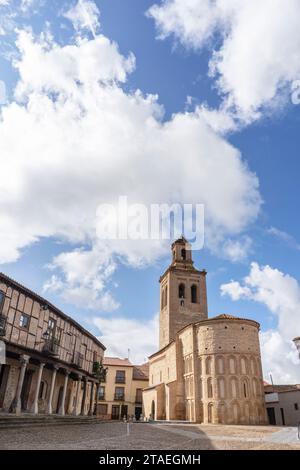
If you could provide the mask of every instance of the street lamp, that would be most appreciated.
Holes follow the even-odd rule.
[[[298,351],[299,355],[300,358],[300,337],[298,337],[293,340],[293,341]]]

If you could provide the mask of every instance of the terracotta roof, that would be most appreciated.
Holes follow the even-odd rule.
[[[0,281],[2,280],[3,282],[12,287],[21,291],[41,304],[46,306],[55,313],[65,320],[69,322],[83,333],[89,337],[105,351],[106,347],[93,335],[78,323],[72,318],[67,315],[47,300],[28,288],[13,279],[1,272],[0,273]]]
[[[136,380],[148,380],[149,378],[149,363],[146,363],[138,366],[134,366],[133,373],[133,379]]]
[[[103,360],[103,365],[110,366],[133,366],[130,361],[126,358],[127,359],[123,359],[116,357],[104,357]]]

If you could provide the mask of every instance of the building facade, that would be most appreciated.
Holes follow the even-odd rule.
[[[270,425],[289,426],[297,426],[300,422],[300,385],[275,385],[265,384],[265,398],[269,423]]]
[[[105,383],[101,383],[98,395],[98,399],[97,414],[104,419],[109,419],[116,420],[132,418],[139,420],[143,412],[143,406],[142,393],[144,388],[148,387],[149,382],[148,373],[148,364],[138,366],[131,364],[129,360],[112,357],[105,357],[103,361],[103,366],[107,369]]]
[[[95,366],[102,361],[105,348],[95,337],[73,320],[40,296],[3,274],[0,274],[0,340],[4,342],[6,351],[6,363],[0,366],[0,410],[4,412],[12,412],[18,414],[22,412],[66,415],[64,414],[82,415],[93,414],[95,410],[96,394],[99,382],[94,372]]]
[[[206,272],[196,270],[193,265],[191,248],[183,237],[172,244],[172,263],[160,280],[160,349],[149,358],[149,386],[143,393],[145,416],[160,420],[185,420],[202,423],[245,424],[263,424],[267,422],[263,385],[259,338],[259,325],[256,321],[225,315],[208,318],[206,283]]]

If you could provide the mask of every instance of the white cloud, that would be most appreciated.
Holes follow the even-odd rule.
[[[158,328],[159,326],[158,315],[155,315],[152,319],[143,321],[134,320],[122,317],[116,318],[105,318],[97,317],[93,319],[93,323],[99,328],[100,332],[99,340],[109,346],[105,354],[108,356],[112,356],[124,358],[128,358],[128,349],[130,349],[130,361],[135,364],[142,364],[147,360],[148,356],[157,351],[158,347]]]
[[[268,234],[273,236],[282,241],[293,249],[300,250],[300,245],[295,238],[286,232],[278,229],[275,227],[270,227],[267,231]]]
[[[219,90],[224,99],[221,109],[222,114],[226,110],[244,123],[249,123],[260,116],[262,111],[270,111],[282,106],[289,98],[290,83],[300,77],[300,32],[299,28],[300,4],[297,0],[165,0],[161,4],[152,6],[147,14],[155,20],[159,37],[163,39],[171,35],[185,47],[195,50],[207,47],[211,50],[210,73],[215,79]],[[221,45],[214,48],[220,41],[213,40],[221,35]]]
[[[239,262],[245,260],[248,256],[250,252],[252,245],[252,241],[250,237],[245,236],[237,240],[233,240],[229,239],[225,242],[223,246],[223,250],[225,257],[226,257],[233,262]]]
[[[64,15],[68,19],[72,22],[74,27],[77,32],[81,32],[85,30],[89,30],[93,35],[95,37],[100,25],[99,19],[100,15],[100,11],[94,1],[88,0],[78,0],[75,6],[68,10]]]
[[[257,263],[252,263],[250,273],[244,280],[243,284],[232,281],[221,286],[221,295],[228,295],[235,301],[242,299],[246,299],[261,303],[267,307],[275,316],[278,322],[277,330],[270,330],[261,333],[261,341],[263,366],[266,379],[268,379],[268,373],[272,372],[274,378],[278,383],[299,382],[299,362],[297,359],[297,352],[291,340],[299,334],[300,316],[300,287],[296,279],[280,271],[269,266],[260,267]]]
[[[15,92],[15,100],[2,107],[0,122],[0,152],[2,159],[0,178],[0,263],[14,261],[19,257],[21,249],[43,238],[51,237],[71,243],[69,253],[64,253],[53,261],[54,277],[46,285],[79,304],[90,295],[92,288],[95,292],[90,297],[96,308],[104,308],[99,299],[108,291],[99,282],[99,272],[104,285],[110,278],[102,278],[103,267],[121,261],[137,266],[152,262],[164,252],[166,246],[156,241],[112,241],[109,245],[96,238],[97,209],[101,203],[115,203],[119,195],[126,195],[130,203],[161,203],[184,202],[205,204],[206,222],[206,245],[215,249],[223,244],[227,235],[238,237],[257,216],[261,203],[256,176],[249,170],[238,151],[210,128],[201,114],[195,112],[175,114],[169,121],[163,121],[163,108],[159,105],[157,96],[144,96],[141,91],[125,92],[121,86],[134,69],[135,62],[132,53],[125,57],[120,52],[117,45],[101,34],[94,39],[77,37],[76,42],[66,46],[58,45],[48,33],[36,39],[29,31],[19,31],[17,44],[20,54],[14,65],[19,74],[19,79]],[[92,258],[96,260],[93,269],[93,277],[86,282],[79,277],[73,282],[73,270],[83,273],[77,260]],[[108,257],[103,261],[102,250],[108,250]],[[105,308],[114,301],[106,297]],[[89,263],[83,263],[87,272]]]
[[[4,104],[6,101],[6,86],[4,81],[0,80],[0,105]]]
[[[81,249],[70,252],[64,252],[55,257],[49,268],[58,272],[58,275],[54,274],[44,285],[44,291],[54,292],[61,295],[66,302],[73,303],[78,307],[104,311],[112,311],[118,308],[118,303],[107,289],[107,285],[111,278],[116,268],[116,266],[107,250],[98,251],[95,249],[89,251]]]

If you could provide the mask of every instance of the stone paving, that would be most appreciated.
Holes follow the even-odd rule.
[[[59,426],[52,425],[41,427],[29,427],[18,429],[0,429],[0,450],[11,449],[49,449],[116,450],[135,449],[150,450],[171,450],[241,449],[300,450],[300,444],[296,428],[285,428],[266,426],[245,426],[195,425],[191,424],[181,425],[176,424],[138,423],[100,422],[96,424],[90,424]]]

